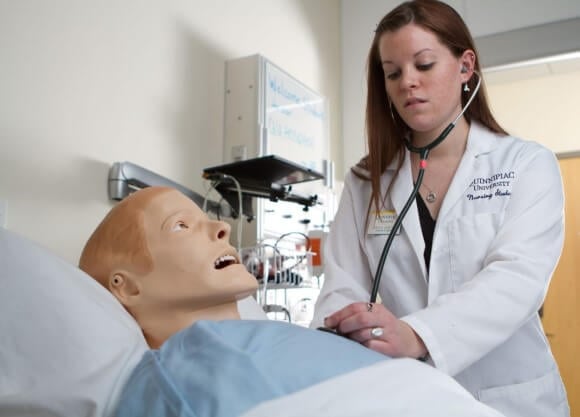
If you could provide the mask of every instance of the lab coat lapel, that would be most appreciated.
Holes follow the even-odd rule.
[[[403,221],[402,226],[409,238],[413,252],[414,253],[409,255],[414,257],[421,267],[423,278],[427,281],[426,270],[423,255],[425,247],[424,241],[420,224],[418,220],[418,211],[416,203],[414,201]],[[408,199],[411,192],[414,186],[412,179],[411,165],[409,153],[406,151],[404,161],[400,171],[393,184],[391,192],[392,203],[397,215],[399,215]]]
[[[473,174],[477,169],[480,160],[478,159],[480,155],[487,153],[494,149],[497,145],[497,137],[492,133],[474,121],[470,127],[466,149],[445,197],[438,216],[437,222],[437,226],[444,223],[442,220],[463,197],[473,178]]]

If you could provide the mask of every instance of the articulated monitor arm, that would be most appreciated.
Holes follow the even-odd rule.
[[[205,197],[175,182],[135,164],[128,162],[114,162],[109,171],[108,182],[108,194],[110,199],[118,201],[121,200],[136,190],[150,186],[164,186],[176,188],[195,202],[198,206],[203,207]],[[206,202],[206,209],[210,212],[218,214],[221,216],[231,217],[232,210],[229,204],[221,204],[210,200]]]
[[[150,186],[165,186],[177,189],[190,198],[200,207],[205,207],[207,211],[222,217],[238,218],[240,209],[239,196],[242,196],[242,214],[250,221],[254,219],[254,214],[252,204],[252,198],[267,198],[273,201],[288,201],[303,205],[305,210],[320,203],[316,195],[306,196],[292,193],[291,185],[281,185],[271,181],[259,181],[255,179],[250,180],[244,177],[248,170],[247,164],[265,162],[274,164],[262,167],[259,173],[263,176],[271,171],[275,173],[280,170],[280,165],[289,172],[288,177],[297,176],[297,182],[323,178],[321,174],[303,168],[291,162],[268,156],[230,164],[219,167],[209,168],[204,171],[203,177],[213,182],[212,186],[221,194],[225,201],[221,203],[210,200],[206,201],[203,196],[173,181],[133,163],[127,162],[114,162],[109,171],[108,184],[109,198],[117,201],[121,200],[136,190]],[[222,167],[236,169],[242,166],[237,173],[239,189],[234,180],[232,175],[222,173],[217,170]],[[287,177],[281,179],[287,182]]]

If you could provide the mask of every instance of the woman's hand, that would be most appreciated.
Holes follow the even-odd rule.
[[[324,322],[325,326],[334,329],[339,333],[376,351],[392,357],[400,357],[423,358],[428,352],[422,340],[407,323],[398,319],[387,309],[383,305],[360,302],[351,304],[327,317]]]

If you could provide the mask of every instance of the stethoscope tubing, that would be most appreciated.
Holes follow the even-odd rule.
[[[375,303],[377,299],[378,291],[385,262],[393,242],[394,238],[401,226],[403,220],[415,199],[422,183],[427,160],[430,150],[442,142],[449,134],[472,102],[481,86],[482,78],[475,70],[474,72],[478,77],[478,81],[473,92],[463,108],[454,120],[443,130],[439,136],[427,145],[422,147],[417,147],[413,146],[408,138],[404,139],[405,146],[409,151],[420,155],[420,164],[416,182],[413,189],[390,231],[380,256],[376,271],[374,276],[370,299],[370,303]]]
[[[384,246],[381,254],[373,283],[370,300],[370,303],[376,303],[380,281],[386,259],[395,236],[401,225],[404,218],[414,201],[421,185],[424,174],[424,168],[421,167],[418,173],[417,180],[413,189],[400,214],[395,221]]]

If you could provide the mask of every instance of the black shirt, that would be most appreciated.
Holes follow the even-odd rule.
[[[423,236],[425,243],[424,258],[427,272],[429,272],[430,261],[432,246],[433,237],[436,221],[432,218],[430,213],[424,201],[419,193],[417,193],[416,198],[420,222]]]

